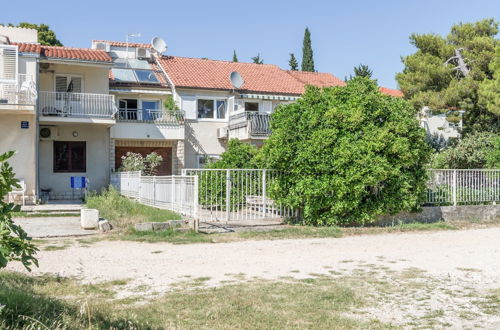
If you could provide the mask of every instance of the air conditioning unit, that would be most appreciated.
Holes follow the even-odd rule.
[[[40,126],[40,129],[39,134],[40,140],[53,140],[57,138],[58,136],[58,128],[53,126]]]
[[[148,48],[137,48],[136,51],[136,57],[139,59],[147,59],[151,58],[151,50]]]
[[[96,42],[94,46],[96,50],[103,50],[107,52],[111,51],[110,50],[110,44],[108,43],[100,42]]]
[[[218,128],[217,133],[217,137],[220,139],[224,139],[228,137],[228,129],[226,128]]]

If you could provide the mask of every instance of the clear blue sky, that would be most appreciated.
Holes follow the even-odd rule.
[[[375,1],[347,0],[339,1],[295,0],[209,1],[170,0],[134,1],[85,0],[81,1],[19,1],[9,0],[4,3],[0,17],[0,22],[13,23],[24,21],[49,24],[53,28],[65,46],[89,47],[92,39],[124,40],[127,33],[141,32],[142,37],[132,39],[137,42],[149,42],[153,36],[162,36],[169,45],[168,53],[172,55],[230,60],[235,48],[240,61],[250,61],[258,52],[265,61],[288,69],[289,52],[294,52],[300,63],[303,34],[307,25],[311,30],[315,64],[318,71],[332,73],[342,79],[351,73],[353,66],[363,63],[369,65],[380,85],[393,88],[397,87],[394,75],[403,69],[400,57],[412,53],[414,49],[408,42],[408,36],[414,32],[447,34],[452,23],[473,21],[489,17],[500,19],[500,0],[411,0],[383,0]]]

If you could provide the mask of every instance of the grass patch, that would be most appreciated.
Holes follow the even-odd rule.
[[[360,293],[329,278],[315,278],[313,282],[304,281],[280,282],[262,281],[239,284],[232,284],[217,288],[181,288],[158,298],[150,298],[147,302],[131,298],[110,301],[107,293],[97,292],[87,286],[78,285],[74,280],[47,276],[35,277],[5,271],[0,273],[0,301],[5,305],[0,316],[0,328],[5,329],[33,328],[68,329],[162,329],[169,328],[192,329],[203,328],[207,329],[292,328],[331,329],[384,328],[389,326],[376,321],[367,321],[348,316],[366,304]],[[199,282],[205,282],[209,278],[200,278]]]
[[[341,230],[337,227],[323,227],[301,226],[294,226],[290,227],[285,227],[282,229],[277,229],[269,231],[254,232],[250,231],[243,232],[237,233],[239,238],[246,239],[275,240],[273,239],[305,238],[314,238],[337,237],[341,237],[342,235]]]
[[[125,233],[120,234],[113,236],[114,239],[135,241],[146,242],[167,242],[175,244],[207,243],[214,243],[210,235],[194,232],[196,231],[191,230],[184,232],[174,231],[173,229],[169,229],[162,231],[138,231],[134,229],[131,229]]]
[[[64,213],[46,212],[42,212],[44,211],[33,213],[35,212],[26,212],[23,211],[19,212],[12,212],[12,217],[16,218],[17,217],[27,217],[31,218],[44,217],[48,217],[52,218],[57,217],[80,217],[80,213],[73,212],[71,213]]]
[[[131,199],[121,196],[112,186],[107,190],[102,190],[100,194],[94,194],[87,197],[86,202],[86,206],[90,208],[98,209],[101,216],[109,220],[115,228],[123,230],[127,229],[137,223],[146,222],[164,222],[170,220],[178,220],[182,219],[182,216],[172,211],[159,209],[141,204]]]

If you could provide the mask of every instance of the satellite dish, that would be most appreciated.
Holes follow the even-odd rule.
[[[238,72],[234,71],[235,72],[231,72],[230,76],[230,80],[232,85],[234,89],[239,89],[243,86],[244,82],[243,78],[242,77]]]
[[[162,38],[158,37],[154,37],[151,42],[152,47],[160,54],[164,53],[167,49],[167,45],[165,41]]]

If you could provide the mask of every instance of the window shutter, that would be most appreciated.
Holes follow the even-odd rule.
[[[192,96],[183,96],[182,99],[182,108],[185,112],[186,119],[197,119],[197,115],[196,98]]]
[[[272,105],[272,101],[263,101],[262,104],[262,112],[265,113],[271,113],[273,108]]]
[[[56,81],[56,92],[66,92],[67,90],[68,84],[67,77],[65,76],[57,76],[55,77]]]
[[[73,88],[72,92],[75,93],[82,93],[82,81],[81,77],[71,77],[71,81],[73,84]]]
[[[18,50],[17,46],[7,45],[0,45],[0,82],[5,83],[17,84],[18,80],[17,76],[18,74]]]

